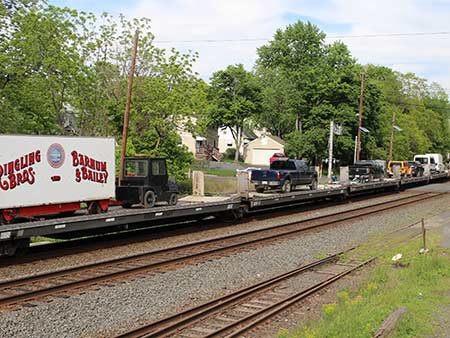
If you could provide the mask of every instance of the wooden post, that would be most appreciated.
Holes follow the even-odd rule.
[[[423,244],[423,249],[426,250],[427,250],[426,245],[426,232],[425,225],[423,217],[421,221],[422,226],[422,230]]]
[[[374,335],[373,338],[381,338],[388,337],[388,335],[392,332],[401,316],[405,313],[406,313],[407,309],[404,307],[400,307],[389,315],[383,323],[379,329]]]
[[[204,196],[204,173],[201,171],[193,171],[192,174],[192,187],[193,195],[196,196]]]
[[[347,166],[343,167],[340,167],[340,178],[339,180],[341,184],[348,184],[349,182],[349,167]]]
[[[250,183],[250,176],[249,178],[250,173],[246,172],[238,172],[237,175],[237,192],[239,196],[247,198],[249,197]]]
[[[136,30],[135,36],[131,62],[130,71],[128,82],[126,105],[124,116],[123,132],[122,139],[122,144],[120,158],[120,162],[119,167],[120,165],[119,176],[119,184],[123,180],[124,172],[124,159],[126,154],[127,138],[128,134],[129,118],[130,109],[131,105],[132,89],[135,70],[136,59],[138,44],[138,38],[139,34]]]

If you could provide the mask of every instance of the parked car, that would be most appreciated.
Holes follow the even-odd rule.
[[[274,161],[277,160],[287,159],[285,155],[286,154],[280,153],[274,153],[270,158],[269,160],[270,164]]]
[[[418,177],[423,176],[424,172],[424,168],[422,164],[420,162],[416,161],[408,161],[409,166],[411,169],[411,176],[416,177]]]
[[[314,168],[308,166],[306,162],[302,160],[286,159],[288,160],[276,160],[271,163],[270,170],[253,170],[251,176],[251,183],[255,184],[257,192],[261,193],[266,190],[275,189],[281,189],[282,192],[289,192],[298,185],[309,185],[310,189],[313,190],[317,189],[317,175]]]
[[[367,182],[371,182],[375,179],[383,180],[385,173],[384,167],[379,164],[376,160],[359,160],[361,161],[356,161],[354,165],[349,165],[349,179],[353,181],[362,182],[360,183]]]
[[[393,167],[395,166],[399,166],[400,170],[400,174],[402,177],[405,176],[412,176],[412,172],[410,167],[408,161],[389,161],[388,164],[387,168],[387,172],[389,177],[393,177],[394,176]]]

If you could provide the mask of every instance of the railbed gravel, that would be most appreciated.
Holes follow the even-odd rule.
[[[255,220],[249,219],[237,224],[228,225],[220,228],[210,229],[182,235],[177,235],[164,238],[156,239],[109,248],[96,250],[43,260],[34,261],[16,266],[8,266],[0,267],[0,281],[19,278],[25,276],[33,275],[73,267],[85,265],[91,263],[113,259],[121,257],[133,255],[155,250],[198,241],[208,238],[214,238],[226,235],[244,232],[267,227],[280,223],[293,220],[302,220],[316,216],[330,214],[339,211],[349,210],[359,207],[370,205],[376,203],[385,202],[397,199],[402,196],[406,196],[418,193],[410,190],[398,194],[394,194],[370,198],[365,200],[307,211],[301,211],[289,215],[270,218],[267,214],[268,219],[264,220]]]
[[[338,252],[358,243],[367,241],[370,237],[399,227],[447,210],[450,196],[446,195],[433,200],[428,200],[421,203],[419,208],[415,205],[367,217],[359,221],[285,240],[254,250],[219,259],[181,268],[177,270],[124,282],[113,287],[103,287],[97,290],[89,290],[84,294],[74,295],[67,299],[55,298],[50,303],[36,303],[37,307],[23,307],[11,312],[0,312],[0,337],[88,337],[109,336],[135,327],[139,323],[154,320],[203,302],[212,298],[270,277],[314,260],[320,255]],[[355,203],[342,207],[350,208],[355,207]]]

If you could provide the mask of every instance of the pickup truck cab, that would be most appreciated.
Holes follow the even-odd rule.
[[[383,180],[385,174],[384,167],[379,164],[376,160],[359,160],[361,161],[356,161],[354,165],[349,165],[349,179],[352,181],[362,183],[371,182],[375,179]]]
[[[313,168],[309,167],[304,160],[285,159],[287,160],[275,160],[270,165],[270,170],[253,170],[251,173],[251,183],[255,184],[257,192],[261,193],[266,190],[275,189],[281,189],[282,192],[289,192],[298,185],[309,185],[311,190],[317,189],[317,175]]]
[[[164,201],[171,205],[176,205],[178,189],[176,183],[168,179],[166,160],[162,158],[143,157],[131,157],[125,158],[124,165],[124,177],[116,188],[116,199],[121,202],[124,208],[128,208],[135,204],[139,204],[147,208],[153,207],[157,201]]]

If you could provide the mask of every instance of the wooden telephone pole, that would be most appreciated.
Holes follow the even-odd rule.
[[[363,105],[364,87],[364,83],[365,75],[363,72],[361,75],[361,91],[360,96],[359,115],[359,125],[357,135],[357,143],[356,160],[358,161],[360,160],[361,142],[361,131],[362,123]]]
[[[135,36],[131,62],[130,71],[128,82],[127,94],[126,105],[124,116],[122,143],[120,158],[119,182],[123,180],[124,174],[124,160],[126,153],[127,140],[129,123],[129,115],[131,106],[132,90],[133,83],[135,70],[136,59],[138,44],[139,34],[136,30]]]

